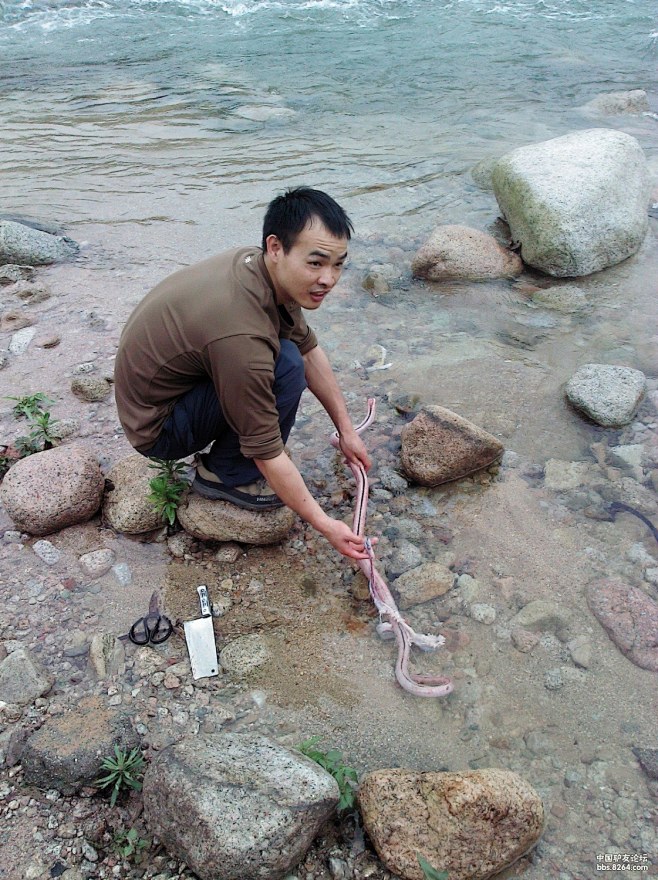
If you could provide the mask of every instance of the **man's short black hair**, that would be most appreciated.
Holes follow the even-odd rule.
[[[297,187],[288,191],[272,200],[268,207],[263,224],[262,249],[266,252],[268,235],[276,235],[283,247],[285,253],[289,252],[299,235],[312,221],[315,216],[321,221],[333,236],[349,240],[353,231],[353,225],[343,208],[332,198],[324,192],[307,187]]]

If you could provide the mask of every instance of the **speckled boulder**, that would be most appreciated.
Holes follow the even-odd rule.
[[[432,281],[461,280],[479,281],[495,278],[513,278],[521,274],[523,267],[521,259],[513,252],[503,247],[490,235],[479,230],[459,225],[447,225],[436,228],[414,256],[412,263],[412,272],[417,277]]]
[[[74,524],[88,520],[98,511],[103,496],[104,480],[95,455],[81,446],[59,447],[35,454],[19,461],[10,468],[0,487],[0,498],[7,512],[19,529],[34,535],[45,535]]]
[[[71,383],[71,390],[74,395],[80,399],[90,402],[96,402],[104,399],[111,393],[111,383],[107,378],[94,376],[80,376],[73,379]]]
[[[383,864],[394,874],[406,880],[423,880],[424,876],[416,855],[420,854],[438,871],[447,871],[450,880],[485,880],[512,864],[537,844],[543,830],[544,812],[541,800],[529,783],[513,772],[500,769],[489,769],[460,773],[420,772],[401,769],[385,769],[368,773],[362,778],[358,796],[365,828]]]
[[[334,779],[314,762],[261,735],[250,733],[202,734],[185,738],[158,753],[146,773],[143,790],[144,814],[150,831],[164,841],[170,854],[182,860],[203,880],[277,880],[286,876],[305,854],[314,837],[333,812],[338,801],[338,787]]]
[[[107,475],[108,487],[103,506],[103,516],[107,523],[117,531],[129,534],[139,534],[152,531],[163,525],[162,518],[149,499],[151,493],[150,482],[156,475],[156,471],[149,467],[149,459],[136,452],[118,462]]]
[[[646,378],[641,371],[626,367],[613,365],[587,364],[577,370],[566,385],[565,391],[567,398],[572,405],[598,424],[605,427],[620,427],[632,421],[646,390]]]
[[[636,253],[645,239],[648,226],[649,179],[646,158],[637,140],[624,132],[598,128],[573,133],[516,149],[501,158],[493,170],[494,191],[503,216],[509,224],[513,240],[520,244],[523,262],[556,277],[584,276],[618,263]]]
[[[495,437],[467,420],[445,408],[437,406],[426,406],[402,431],[401,463],[404,471],[409,478],[420,485],[434,486],[463,477],[488,466],[502,456],[505,448]]]
[[[283,540],[291,530],[296,520],[296,513],[285,507],[273,511],[261,512],[250,511],[220,500],[209,500],[190,491],[186,502],[182,503],[178,510],[178,518],[181,525],[186,532],[201,540],[232,541],[256,545],[274,544]]]
[[[35,229],[24,224],[12,221],[0,220],[0,263],[25,263],[31,266],[42,265],[68,260],[75,256],[78,250],[78,245],[71,239]]]
[[[98,697],[85,697],[76,708],[59,717],[50,718],[28,741],[22,756],[22,763],[26,782],[45,790],[55,789],[69,796],[84,786],[91,785],[100,774],[103,758],[113,755],[114,744],[126,750],[137,747],[140,741],[125,712],[105,706]]]

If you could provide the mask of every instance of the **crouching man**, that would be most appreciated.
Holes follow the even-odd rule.
[[[317,310],[340,278],[353,226],[343,209],[327,194],[302,186],[272,200],[263,223],[262,246],[234,249],[172,274],[152,290],[133,311],[122,333],[115,365],[116,400],[120,419],[130,444],[145,456],[167,459],[183,458],[212,445],[200,458],[192,489],[207,498],[224,500],[251,510],[266,511],[287,505],[322,534],[343,555],[356,559],[367,558],[364,543],[344,522],[329,517],[311,496],[299,471],[284,451],[303,390],[308,387],[326,409],[340,436],[340,448],[347,460],[370,467],[370,459],[361,438],[356,434],[332,368],[301,310]]]

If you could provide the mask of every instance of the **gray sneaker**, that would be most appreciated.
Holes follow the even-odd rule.
[[[235,487],[226,486],[200,462],[191,489],[203,497],[213,500],[225,500],[241,508],[256,511],[268,511],[281,508],[285,505],[269,486],[263,478],[248,484]]]

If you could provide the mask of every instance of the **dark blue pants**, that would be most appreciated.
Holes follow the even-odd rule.
[[[207,380],[194,387],[177,401],[154,446],[143,454],[147,456],[165,459],[180,459],[199,451],[212,442],[211,450],[203,457],[203,464],[229,487],[247,484],[259,478],[261,474],[254,462],[241,454],[238,436],[226,422],[212,381]],[[306,387],[303,359],[296,345],[288,340],[280,340],[281,348],[274,370],[274,389],[282,439],[285,444],[294,424],[301,395]]]

